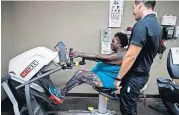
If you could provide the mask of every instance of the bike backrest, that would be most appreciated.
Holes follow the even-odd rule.
[[[179,58],[177,58],[179,54],[179,47],[174,47],[176,48],[171,48],[169,51],[167,59],[167,69],[169,74],[172,79],[179,79],[179,65],[178,61],[179,63]]]

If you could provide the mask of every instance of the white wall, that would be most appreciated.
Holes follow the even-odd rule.
[[[2,76],[6,75],[8,68],[8,61],[14,56],[13,43],[13,15],[12,17],[13,13],[12,14],[13,10],[12,11],[13,6],[12,2],[2,2],[1,5],[2,3],[1,10],[1,74]],[[2,101],[5,97],[5,93],[2,87],[1,88],[1,96]]]
[[[24,2],[2,2],[2,45],[2,75],[8,72],[7,71],[8,60],[12,57],[17,55],[29,49],[33,48],[37,46],[44,46],[52,49],[58,41],[62,41],[68,46],[84,52],[95,53],[100,53],[100,29],[108,27],[108,12],[109,2],[97,2],[93,1],[89,2],[63,2],[59,1],[53,2],[29,2]],[[148,94],[157,94],[156,79],[157,76],[162,76],[167,77],[168,75],[166,68],[166,56],[167,52],[166,51],[162,60],[157,57],[152,67],[150,79],[148,89]],[[63,86],[66,82],[70,79],[77,69],[81,68],[89,70],[96,64],[93,62],[88,62],[87,66],[83,66],[72,70],[58,72],[51,77],[52,81],[59,87]],[[166,13],[172,14],[179,17],[179,6],[179,1],[173,2],[157,2],[156,9],[159,19]],[[135,22],[134,17],[132,14],[132,8],[133,2],[127,0],[124,4],[124,16],[123,23],[121,28],[116,28],[112,29],[113,36],[116,32],[125,30],[127,26],[133,26]],[[70,92],[91,93],[97,93],[91,87],[86,84],[75,88]],[[166,43],[169,48],[173,46],[179,46],[179,40],[171,40]],[[179,20],[177,20],[177,25],[179,25]]]

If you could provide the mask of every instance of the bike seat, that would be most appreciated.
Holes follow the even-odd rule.
[[[97,87],[93,87],[95,90],[99,92],[99,94],[100,94],[113,100],[119,100],[118,96],[116,95],[114,91],[118,90],[114,88]]]
[[[160,77],[158,79],[157,77],[157,82],[160,83],[164,83],[165,84],[171,82],[171,80],[169,79],[164,78]]]
[[[118,89],[113,88],[109,88],[101,87],[92,87],[99,92],[107,92],[116,91]]]
[[[157,85],[160,87],[170,87],[171,85],[172,84],[173,84],[171,80],[169,79],[164,78],[160,77],[158,78],[157,79]]]

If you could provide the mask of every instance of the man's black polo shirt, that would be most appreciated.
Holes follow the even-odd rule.
[[[130,44],[134,44],[140,47],[142,47],[142,49],[133,65],[131,69],[131,72],[134,71],[147,73],[147,75],[150,71],[151,66],[155,57],[157,53],[157,51],[159,47],[159,40],[161,36],[161,29],[160,24],[159,24],[155,15],[156,14],[150,14],[141,19],[134,25],[131,36],[130,40]]]

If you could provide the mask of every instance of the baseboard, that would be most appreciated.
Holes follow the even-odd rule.
[[[65,96],[72,97],[97,97],[100,95],[96,93],[69,93]],[[146,94],[146,98],[161,98],[159,97],[161,96],[157,95]],[[139,95],[139,98],[143,98],[144,96],[143,95]],[[120,96],[120,94],[117,95]]]

